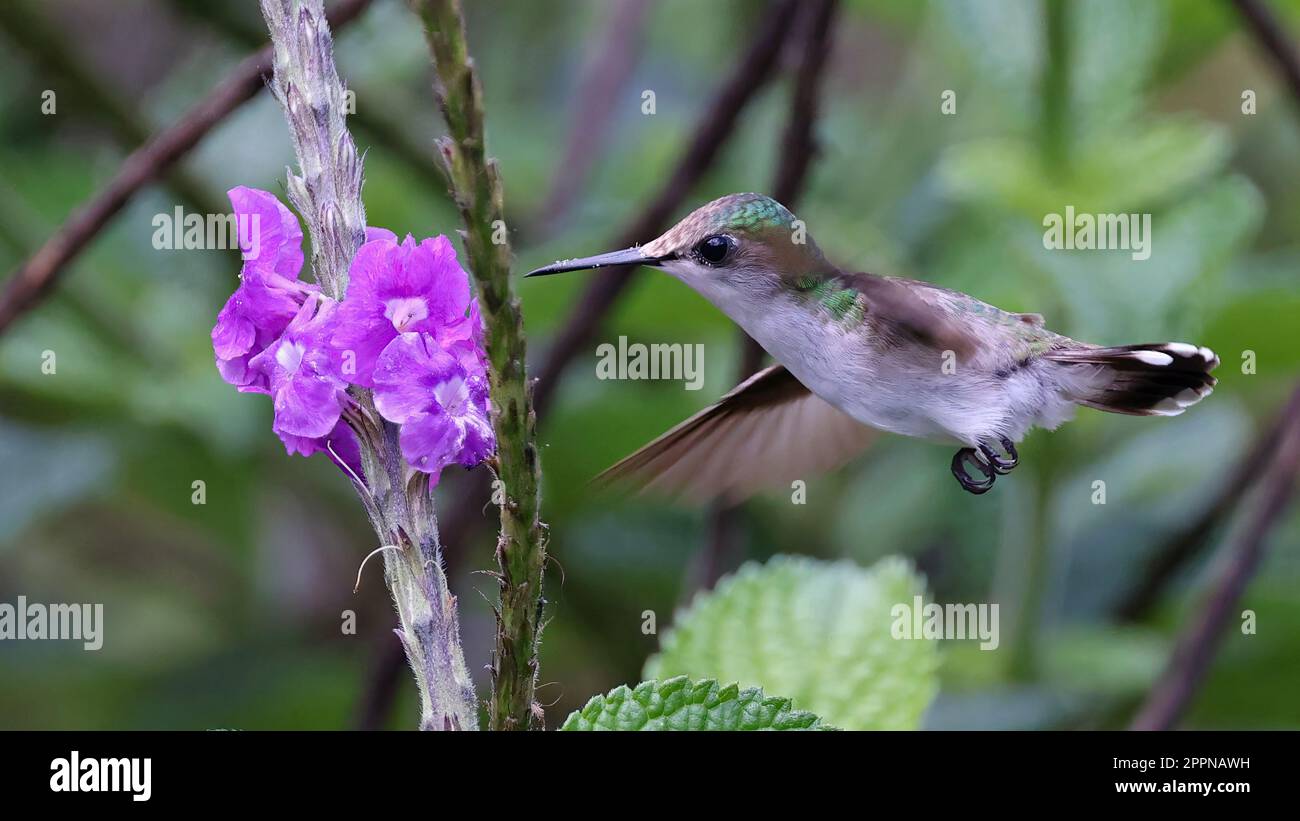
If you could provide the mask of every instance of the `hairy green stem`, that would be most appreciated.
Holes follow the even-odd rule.
[[[434,92],[450,133],[438,142],[438,153],[451,195],[462,214],[468,264],[478,282],[485,325],[493,419],[497,440],[495,498],[500,502],[501,528],[496,551],[500,597],[497,633],[492,667],[493,693],[488,709],[491,730],[515,730],[532,728],[540,711],[533,705],[543,604],[542,587],[546,550],[546,530],[540,519],[540,472],[531,389],[525,373],[525,342],[521,309],[509,280],[510,248],[503,215],[502,190],[497,164],[486,156],[482,92],[468,49],[460,0],[410,0],[424,24],[436,74]]]
[[[419,690],[422,730],[478,730],[478,706],[461,647],[455,597],[450,594],[445,574],[435,511],[426,475],[411,471],[400,457],[396,426],[379,419],[372,409],[358,410],[352,424],[360,433],[365,480],[356,488],[365,503],[375,531],[383,545],[384,576],[399,616],[398,633]]]

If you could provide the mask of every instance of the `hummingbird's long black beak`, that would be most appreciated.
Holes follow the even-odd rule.
[[[640,265],[655,266],[674,257],[672,254],[658,257],[646,255],[641,248],[635,247],[588,257],[564,260],[534,270],[526,274],[525,277],[543,276],[566,272],[615,266],[632,265]]]

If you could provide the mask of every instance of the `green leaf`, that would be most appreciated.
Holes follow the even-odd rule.
[[[1170,200],[1186,188],[1222,169],[1231,151],[1225,130],[1191,118],[1169,118],[1149,125],[1112,130],[1096,135],[1077,147],[1068,174],[1063,176],[1047,165],[1031,141],[1011,138],[993,138],[962,143],[948,150],[939,166],[940,177],[952,197],[973,206],[992,206],[1040,220],[1045,213],[1058,213],[1069,203],[1079,212],[1115,213],[1146,210]]]
[[[1131,250],[1068,251],[1044,249],[1042,224],[1008,218],[999,222],[1008,238],[1007,247],[1015,258],[1041,271],[1062,299],[1066,314],[1049,316],[1048,323],[1076,338],[1116,345],[1129,338],[1138,327],[1146,338],[1192,338],[1215,349],[1230,350],[1198,326],[1199,319],[1223,305],[1221,286],[1226,263],[1248,243],[1259,227],[1265,211],[1263,196],[1247,178],[1230,174],[1199,187],[1194,195],[1152,215],[1149,239],[1150,258],[1134,260]]]
[[[765,696],[760,688],[740,689],[736,683],[723,686],[712,680],[691,681],[683,675],[664,681],[645,681],[630,690],[625,684],[604,695],[595,696],[580,710],[570,714],[561,729],[568,731],[613,730],[829,730],[815,714],[792,709],[790,699]]]
[[[925,586],[906,561],[890,557],[865,570],[850,561],[828,562],[779,555],[765,565],[749,564],[721,582],[713,592],[700,595],[662,640],[662,651],[646,663],[646,679],[679,675],[739,682],[743,686],[758,686],[789,696],[797,708],[814,711],[826,721],[847,729],[908,729],[917,727],[924,711],[936,692],[938,656],[935,641],[893,639],[891,609],[900,604],[911,606]]]

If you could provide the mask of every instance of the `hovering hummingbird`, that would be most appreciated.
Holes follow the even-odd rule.
[[[1217,381],[1210,373],[1220,360],[1209,348],[1181,342],[1100,347],[1048,331],[1040,314],[1006,312],[965,294],[920,281],[844,271],[829,261],[789,210],[766,195],[743,193],[724,196],[699,208],[661,236],[641,246],[584,258],[563,260],[528,273],[530,277],[611,266],[643,265],[662,269],[693,288],[743,328],[778,362],[751,376],[716,402],[603,472],[602,478],[629,478],[648,488],[696,496],[742,497],[765,485],[840,466],[862,451],[878,430],[959,444],[950,469],[963,489],[980,495],[1020,462],[1015,445],[1034,427],[1056,429],[1080,405],[1114,413],[1147,416],[1175,416],[1209,394]]]

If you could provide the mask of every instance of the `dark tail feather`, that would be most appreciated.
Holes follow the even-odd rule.
[[[1218,380],[1209,374],[1219,363],[1219,358],[1208,348],[1185,343],[1174,342],[1130,345],[1115,347],[1081,348],[1054,351],[1046,355],[1046,359],[1076,365],[1091,365],[1102,369],[1098,379],[1088,381],[1089,385],[1075,400],[1078,404],[1109,412],[1136,415],[1177,415],[1211,393]]]

